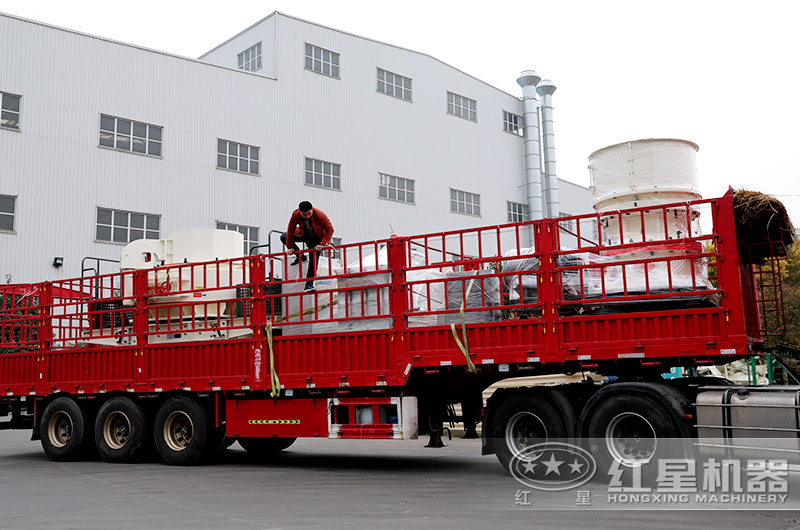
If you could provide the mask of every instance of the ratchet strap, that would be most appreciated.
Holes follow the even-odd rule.
[[[460,315],[463,339],[463,344],[460,339],[456,330],[456,324],[454,323],[450,325],[453,336],[460,350],[464,355],[466,360],[469,372],[475,374],[477,371],[475,366],[471,359],[469,354],[467,333],[465,319],[465,302],[468,297],[475,280],[474,276],[469,282],[463,299],[460,308]],[[479,272],[476,270],[475,275]]]
[[[275,367],[273,344],[272,322],[268,320],[266,328],[266,333],[269,352],[270,375],[271,381],[271,397],[279,397],[280,393],[280,382]]]

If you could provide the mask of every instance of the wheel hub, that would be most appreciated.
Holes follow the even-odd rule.
[[[513,455],[517,456],[521,454],[528,448],[534,445],[546,442],[548,438],[548,432],[545,424],[540,417],[533,413],[528,411],[520,411],[513,415],[506,424],[505,435],[506,442]]]
[[[127,415],[120,411],[113,411],[106,419],[103,426],[103,435],[105,443],[112,449],[118,450],[124,447],[130,439],[131,427],[130,421]]]
[[[191,444],[193,436],[193,424],[191,419],[184,411],[176,411],[169,415],[164,423],[163,434],[164,439],[169,448],[174,451],[183,451]]]
[[[607,448],[612,457],[626,467],[640,466],[647,463],[654,457],[657,447],[657,436],[651,423],[642,415],[631,412],[624,412],[616,416],[609,422],[605,436]]]
[[[71,439],[73,434],[73,426],[71,417],[66,412],[58,411],[49,420],[47,432],[49,441],[54,447],[61,448],[65,447]]]

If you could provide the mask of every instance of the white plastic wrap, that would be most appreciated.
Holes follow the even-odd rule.
[[[389,287],[369,287],[374,285],[387,284],[391,281],[388,273],[364,274],[339,279],[339,289],[353,288],[353,290],[339,293],[339,319],[367,316],[378,317],[362,320],[343,320],[339,322],[339,330],[346,331],[380,329],[389,329],[392,324],[390,314]],[[412,299],[412,311],[439,311],[444,309],[444,282],[434,281],[426,285],[425,283],[414,285]],[[374,253],[362,257],[363,268],[359,262],[348,264],[347,270],[338,270],[339,274],[352,274],[375,271],[376,256]],[[427,280],[444,280],[444,274],[434,269],[421,269],[406,272],[406,281],[413,282]],[[410,315],[408,326],[437,325],[437,315]],[[424,254],[412,249],[410,255],[410,266],[416,267],[425,266]],[[388,268],[388,252],[385,247],[378,250],[377,261],[379,271]]]
[[[700,197],[696,164],[697,145],[689,141],[673,139],[650,139],[627,142],[610,146],[594,152],[589,156],[589,168],[595,208],[600,211],[610,209],[621,209],[632,207],[636,194],[654,194],[649,198],[657,201],[650,204],[638,204],[644,206],[672,202],[660,195],[672,193],[683,194],[683,200]],[[621,200],[619,205],[611,204],[615,198]]]
[[[641,214],[637,212],[605,215],[600,218],[601,236],[601,245],[606,246],[642,242],[677,240],[700,235],[699,213],[695,209],[688,213],[686,208],[678,207],[674,208],[655,208],[651,210],[646,210]],[[691,223],[687,217],[691,214],[692,216]],[[644,234],[642,228],[642,221],[644,221]]]
[[[683,292],[695,290],[714,289],[708,279],[707,264],[705,258],[690,259],[664,259],[696,254],[682,245],[678,245],[674,249],[666,250],[661,247],[657,250],[644,249],[610,256],[587,253],[573,254],[574,258],[580,265],[602,265],[602,267],[591,267],[579,270],[562,271],[562,281],[565,299],[580,299],[581,288],[585,299],[628,295],[655,294],[668,293],[671,286],[672,292]],[[665,260],[654,262],[616,265],[620,262],[655,258]]]
[[[482,270],[482,271],[447,272],[447,297],[448,309],[460,309],[463,301],[465,309],[496,307],[500,305],[500,281],[493,271]],[[465,311],[464,317],[465,323],[486,322],[496,321],[500,319],[499,310],[469,311]],[[444,313],[439,320],[439,324],[458,324],[462,321],[460,313]],[[470,294],[464,298],[468,289]],[[468,288],[473,279],[472,288]]]
[[[503,276],[503,282],[509,294],[509,300],[512,302],[518,302],[520,298],[520,278],[523,291],[523,301],[526,303],[532,303],[536,302],[536,291],[538,287],[538,279],[536,274],[530,271],[539,269],[539,260],[533,255],[535,251],[534,248],[523,248],[518,251],[514,248],[504,253],[504,257],[521,256],[520,258],[502,262],[502,272],[524,272],[524,274]]]
[[[295,266],[289,267],[289,275],[288,280],[300,280],[295,282],[281,284],[281,292],[285,295],[283,319],[278,322],[283,335],[294,335],[331,333],[339,331],[337,322],[315,322],[315,320],[327,320],[337,317],[339,298],[335,291],[339,285],[336,278],[321,279],[315,281],[316,293],[299,295],[304,289],[305,285],[304,276],[307,263],[303,263],[303,267]],[[327,259],[320,259],[317,272],[317,276],[328,276]],[[287,325],[285,323],[296,323]]]

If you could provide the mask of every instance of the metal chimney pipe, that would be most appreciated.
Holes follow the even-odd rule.
[[[544,79],[539,82],[536,90],[541,96],[542,135],[545,173],[544,182],[544,192],[546,204],[546,215],[551,218],[558,218],[560,214],[559,210],[558,181],[556,171],[556,166],[554,140],[553,115],[552,95],[557,88],[550,80]]]
[[[541,176],[541,164],[539,134],[539,122],[538,99],[536,93],[536,86],[541,79],[533,70],[527,70],[522,72],[517,82],[522,88],[523,95],[525,171],[526,177],[528,214],[531,220],[541,219],[543,215]]]

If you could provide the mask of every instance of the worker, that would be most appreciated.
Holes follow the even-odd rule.
[[[312,249],[306,277],[313,278],[316,274],[316,269],[320,253],[324,246],[329,244],[334,233],[334,228],[328,217],[319,208],[314,208],[309,201],[301,201],[291,216],[287,230],[280,237],[281,242],[288,248],[287,254],[292,255],[300,250],[295,242],[304,242],[308,248]],[[298,254],[291,265],[296,265],[301,261],[306,261],[308,257],[304,254]],[[305,292],[315,291],[313,280],[308,280],[305,285]]]

